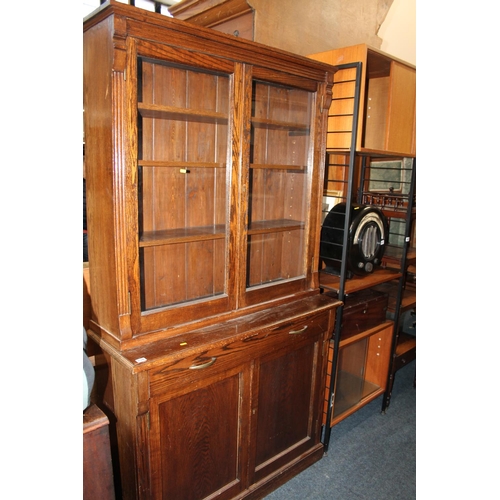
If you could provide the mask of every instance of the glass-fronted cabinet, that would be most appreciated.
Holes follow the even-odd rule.
[[[314,94],[309,91],[254,81],[252,91],[251,140],[249,167],[249,195],[246,276],[247,292],[261,286],[305,278],[307,272],[304,254],[307,248],[308,214],[311,192],[311,128]]]
[[[99,59],[114,67],[114,72],[105,71],[93,86],[87,86],[85,101],[90,173],[91,264],[94,268],[95,328],[124,348],[140,344],[147,333],[150,341],[189,330],[195,322],[201,326],[319,293],[318,249],[325,146],[325,131],[334,68],[304,58],[299,61],[277,52],[265,64],[246,46],[239,47],[239,57],[200,45],[196,36],[173,42],[179,21],[171,21],[172,29],[157,33],[155,43],[131,30],[124,43],[119,37],[110,41],[118,52],[113,61],[104,59],[97,31],[88,31],[85,60]],[[101,69],[88,66],[87,75]]]
[[[138,163],[139,199],[138,213],[141,280],[141,302],[143,311],[227,294],[226,284],[227,274],[228,183],[227,172],[228,112],[230,95],[229,76],[204,72],[194,68],[177,67],[163,62],[138,58]]]
[[[233,158],[231,138],[237,126],[229,113],[234,99],[234,74],[181,65],[148,57],[146,53],[137,55],[137,113],[136,117],[137,193],[137,204],[140,288],[140,324],[144,326],[151,317],[143,313],[157,312],[167,318],[169,324],[186,321],[179,311],[180,306],[193,320],[205,313],[199,306],[207,304],[217,313],[251,305],[310,288],[311,264],[307,257],[314,157],[311,136],[316,92],[258,80],[251,79],[251,105],[243,113],[242,126],[250,141],[240,158]],[[238,226],[230,223],[238,213],[244,216],[242,238],[237,239]],[[233,178],[241,179],[242,189],[230,189]],[[241,273],[230,272],[231,262],[240,262]]]

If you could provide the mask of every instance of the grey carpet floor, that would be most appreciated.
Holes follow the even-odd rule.
[[[376,399],[340,423],[333,427],[328,453],[319,461],[267,496],[265,500],[323,500],[412,500],[416,498],[416,390],[413,385],[416,369],[416,360],[397,372],[390,405],[385,414],[381,414],[382,396]]]

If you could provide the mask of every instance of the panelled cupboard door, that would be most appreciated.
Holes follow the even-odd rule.
[[[292,331],[299,332],[296,339],[290,339],[280,349],[260,358],[258,362],[258,411],[256,415],[256,447],[253,459],[253,482],[259,482],[285,465],[291,463],[302,455],[316,451],[323,446],[320,443],[320,411],[321,365],[323,361],[325,335],[328,325],[328,315],[324,314],[321,318],[310,318],[294,325]],[[305,333],[308,328],[310,333]]]
[[[391,61],[391,89],[389,95],[389,104],[387,114],[387,128],[385,149],[389,151],[396,151],[409,152],[413,155],[416,155],[415,132],[416,102],[416,74],[415,70],[395,61]]]
[[[206,367],[201,365],[200,370],[189,377],[189,382],[173,384],[165,393],[153,396],[150,402],[151,499],[201,500],[216,497],[221,500],[233,498],[245,488],[247,455],[249,434],[248,428],[250,364],[242,364],[225,371],[218,370],[216,362],[212,367],[208,361]]]
[[[321,393],[324,386],[327,341],[334,316],[327,310],[264,326],[240,340],[153,367],[148,373],[149,387],[149,431],[148,435],[150,472],[143,471],[144,482],[153,499],[170,498],[189,500],[215,498],[233,498],[260,487],[266,488],[273,475],[303,460],[313,462],[321,456],[320,429]]]

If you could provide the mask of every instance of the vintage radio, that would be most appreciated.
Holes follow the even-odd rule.
[[[350,216],[350,222],[348,227],[347,248],[347,278],[355,275],[363,275],[373,272],[374,268],[381,263],[384,253],[389,229],[387,219],[380,209],[372,206],[353,204]],[[324,220],[321,231],[320,256],[325,266],[323,271],[333,274],[340,274],[340,266],[342,259],[345,219],[349,215],[346,211],[347,204],[339,203],[332,208]]]

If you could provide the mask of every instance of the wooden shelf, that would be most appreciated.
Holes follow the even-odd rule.
[[[393,324],[393,320],[388,320],[376,326],[359,333],[345,337],[341,334],[341,338],[339,344],[339,348],[345,347],[364,338],[371,336]]]
[[[170,161],[148,160],[138,160],[138,165],[144,167],[156,167],[177,168],[181,169],[198,168],[226,168],[226,162],[203,162],[181,161]]]
[[[410,362],[416,359],[416,337],[412,335],[402,332],[400,332],[398,341],[395,353],[394,368],[394,372],[395,372]]]
[[[402,274],[397,271],[389,269],[379,269],[370,274],[363,276],[355,276],[351,279],[347,279],[345,285],[345,293],[347,294],[362,290],[399,278]],[[320,287],[328,290],[332,290],[339,294],[340,286],[340,277],[320,271]]]
[[[393,383],[388,376],[394,374],[395,340],[400,314],[416,305],[416,290],[408,285],[412,279],[409,269],[416,266],[416,252],[414,239],[416,215],[415,177],[416,153],[415,126],[415,92],[416,68],[364,44],[309,55],[314,59],[338,66],[328,118],[328,129],[326,141],[327,161],[325,173],[324,196],[335,198],[329,203],[350,202],[375,208],[383,213],[389,226],[385,239],[385,253],[372,274],[345,279],[344,283],[339,276],[320,271],[319,282],[326,293],[337,297],[348,305],[350,295],[363,290],[378,291],[384,293],[384,306],[381,316],[392,320],[385,335],[373,334],[368,330],[349,338],[351,325],[342,316],[350,313],[345,305],[340,311],[340,318],[337,322],[333,341],[338,352],[336,363],[331,369],[337,372],[338,380],[333,380],[335,391],[328,394],[327,401],[334,397],[332,426],[356,411],[378,395],[384,394],[384,410],[389,403]],[[343,236],[349,231],[349,248],[343,248],[344,253],[335,255],[335,263],[330,264],[325,257],[325,265],[358,271],[354,262],[344,259],[354,259],[362,246],[357,238],[362,232],[353,228],[354,222],[344,217]],[[369,317],[370,306],[362,307],[360,317]],[[380,349],[384,341],[387,355],[382,360]],[[363,319],[356,319],[355,327],[360,331]],[[376,386],[364,389],[365,380]],[[365,349],[365,338],[373,342]],[[365,265],[359,256],[359,269]],[[335,241],[335,245],[342,246],[343,241]],[[372,378],[374,371],[379,377]],[[348,394],[351,386],[353,394]]]
[[[389,156],[398,156],[412,158],[416,157],[416,154],[408,152],[393,151],[387,150],[382,150],[363,148],[361,148],[357,151],[360,156],[370,156],[382,158],[385,158]]]
[[[228,123],[228,119],[227,114],[209,110],[198,110],[181,108],[161,105],[138,103],[138,111],[143,118],[156,118],[174,120],[205,122],[211,123],[226,124]]]
[[[368,156],[380,158],[386,158],[389,156],[398,157],[398,156],[410,158],[416,158],[416,153],[394,151],[386,150],[381,150],[364,148],[360,148],[355,151],[360,156]],[[326,148],[327,153],[346,154],[350,154],[350,149],[346,148]],[[346,131],[346,133],[350,133],[350,131]]]
[[[250,235],[263,234],[295,230],[304,229],[305,225],[304,222],[300,221],[284,219],[278,220],[272,220],[256,221],[251,223],[247,233]]]
[[[251,120],[252,125],[269,129],[284,130],[299,132],[305,134],[309,133],[310,129],[308,124],[302,124],[294,122],[279,121],[270,119],[252,117]]]
[[[397,264],[399,269],[399,263],[401,262],[403,255],[403,249],[400,247],[388,245],[386,249],[382,260],[392,264]],[[407,265],[415,264],[416,260],[416,248],[410,248],[407,253],[407,262],[406,260]]]
[[[376,386],[372,384],[368,385],[368,383],[364,388],[364,396],[355,404],[349,407],[345,404],[345,409],[341,408],[336,415],[333,416],[331,422],[331,428],[337,424],[360,409],[364,406],[378,397],[384,393],[384,388]]]
[[[225,238],[225,225],[215,225],[214,226],[187,228],[182,228],[167,230],[154,231],[144,232],[140,238],[139,247],[145,247],[183,243],[187,243],[197,241],[221,239]]]
[[[416,348],[416,337],[412,335],[402,332],[400,332],[397,346],[396,351],[396,355],[399,356],[403,355],[407,353],[411,350]]]
[[[249,168],[258,169],[265,169],[288,170],[294,170],[300,172],[306,172],[308,167],[304,165],[290,164],[263,164],[251,163]]]
[[[377,291],[383,292],[388,294],[388,311],[394,313],[395,309],[396,298],[397,292],[397,288],[398,284],[395,282],[389,282],[379,285],[374,288]],[[401,305],[401,313],[416,306],[416,291],[414,287],[407,286],[407,288],[403,290],[403,295]]]
[[[338,375],[338,380],[342,380],[344,386],[350,389],[354,386],[359,390],[353,392],[350,390],[338,390],[336,395],[333,419],[338,419],[339,420],[356,410],[362,405],[361,402],[365,400],[374,394],[379,394],[382,389],[377,385],[372,383],[365,379],[356,376],[347,372],[340,371]]]

